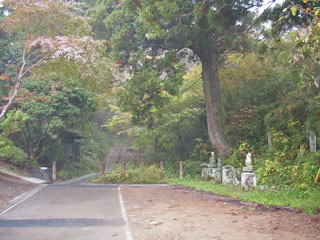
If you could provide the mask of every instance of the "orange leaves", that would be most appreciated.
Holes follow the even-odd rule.
[[[10,80],[10,75],[0,75],[0,81],[5,81]]]
[[[28,35],[38,35],[44,32],[48,35],[56,35],[59,33],[66,31],[68,24],[72,21],[76,22],[76,16],[70,10],[70,5],[63,1],[53,0],[4,0],[3,4],[8,10],[9,8],[10,13],[2,22],[0,28],[9,33],[10,34],[16,33],[21,31],[24,33],[25,39],[28,39]]]

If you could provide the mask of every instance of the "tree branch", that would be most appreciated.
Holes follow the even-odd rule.
[[[15,99],[18,94],[20,88],[22,83],[23,77],[34,68],[40,65],[41,65],[44,60],[49,59],[50,54],[46,55],[41,58],[34,64],[28,67],[26,67],[28,63],[26,57],[27,52],[29,47],[28,44],[26,44],[23,51],[22,58],[22,64],[20,68],[18,77],[16,78],[14,87],[12,91],[11,90],[8,98],[8,102],[3,106],[2,105],[0,116],[0,122],[6,113],[7,113],[8,109],[11,105]]]
[[[206,4],[207,0],[203,0],[203,1],[199,8],[193,10],[193,11],[189,13],[183,14],[179,17],[182,17],[180,18],[192,15],[196,12],[202,8],[204,8],[202,7]]]
[[[27,43],[26,46],[24,48],[22,58],[22,65],[20,69],[18,77],[15,81],[15,85],[13,91],[11,91],[9,95],[9,99],[7,103],[2,107],[0,117],[0,121],[4,116],[9,108],[16,97],[20,88],[23,75],[24,70],[26,65],[26,60],[25,58],[28,47]]]

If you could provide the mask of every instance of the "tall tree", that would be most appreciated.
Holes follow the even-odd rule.
[[[225,140],[224,129],[223,106],[218,71],[218,67],[223,55],[227,52],[240,46],[241,36],[246,30],[247,20],[250,13],[249,9],[262,3],[262,0],[195,0],[191,1],[179,0],[175,1],[167,0],[120,0],[99,0],[96,5],[94,29],[99,33],[100,37],[106,38],[110,44],[109,53],[121,66],[130,65],[134,73],[141,74],[142,67],[158,67],[159,77],[165,71],[169,73],[175,72],[169,67],[176,61],[179,51],[188,47],[199,58],[202,65],[202,77],[204,88],[209,136],[213,147],[218,154],[226,157],[230,152],[229,147]],[[164,65],[159,64],[164,58],[171,59]],[[149,61],[141,60],[140,56],[149,59]],[[142,93],[141,98],[146,96]]]
[[[22,128],[20,138],[23,139],[22,149],[28,154],[28,158],[32,161],[37,161],[42,158],[53,145],[56,144],[59,138],[63,137],[64,130],[70,130],[78,132],[85,133],[92,113],[96,108],[96,103],[92,97],[85,89],[81,88],[79,82],[76,86],[71,84],[66,85],[48,80],[38,80],[30,79],[23,83],[20,94],[16,101],[22,111],[28,115],[28,119]]]
[[[8,14],[1,22],[0,29],[8,33],[18,46],[18,54],[15,54],[12,59],[6,59],[6,62],[2,62],[3,69],[0,72],[2,79],[5,75],[9,86],[9,92],[7,96],[2,98],[0,110],[0,120],[2,120],[18,94],[23,80],[29,77],[33,70],[42,65],[47,64],[50,60],[62,58],[75,61],[77,65],[84,62],[88,65],[93,63],[100,54],[96,48],[104,48],[104,43],[94,41],[90,36],[91,31],[85,17],[78,13],[81,9],[81,4],[68,1],[53,0],[32,0],[28,1],[18,0],[5,0],[3,2]],[[8,42],[8,48],[12,46],[12,42]]]

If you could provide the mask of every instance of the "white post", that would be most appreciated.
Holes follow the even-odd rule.
[[[162,161],[160,161],[160,169],[163,170],[164,170],[164,162]]]
[[[269,149],[269,151],[272,151],[273,148],[272,143],[272,132],[268,131],[270,132],[267,132],[267,137]]]
[[[105,173],[106,166],[106,162],[103,162],[101,166],[101,174],[104,175]]]
[[[182,178],[183,178],[183,161],[180,161],[179,166],[179,177]]]
[[[54,183],[57,179],[56,166],[56,161],[53,161],[52,166],[52,180]]]
[[[317,150],[317,136],[316,136],[314,131],[312,130],[310,130],[309,141],[310,148],[310,152],[316,152]]]

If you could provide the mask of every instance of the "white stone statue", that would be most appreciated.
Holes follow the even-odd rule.
[[[245,166],[244,168],[243,166],[243,172],[253,172],[253,167],[252,158],[252,154],[250,152],[246,155]]]
[[[245,163],[247,167],[251,167],[252,165],[252,154],[249,152],[246,156],[246,158]]]
[[[256,187],[256,176],[253,170],[252,154],[249,152],[246,156],[245,166],[241,174],[241,186],[245,188],[245,189],[249,189],[253,187]]]
[[[209,159],[209,163],[210,167],[216,167],[216,163],[215,154],[214,152],[211,152],[211,158]]]

